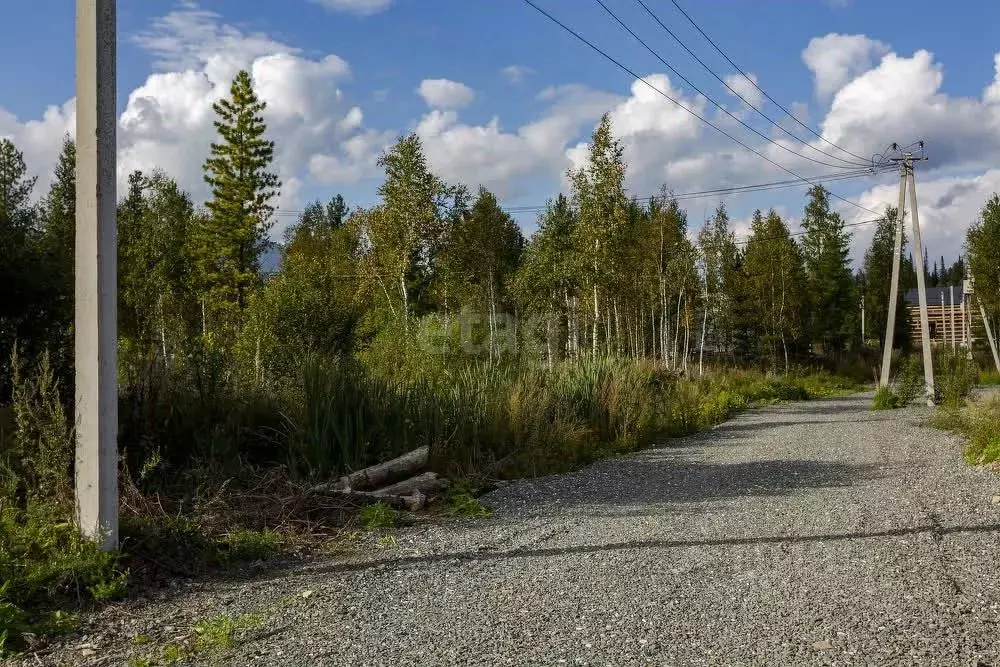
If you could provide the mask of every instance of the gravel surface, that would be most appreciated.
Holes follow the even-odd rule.
[[[482,499],[496,510],[493,519],[413,526],[397,532],[397,544],[350,558],[331,558],[249,580],[180,586],[161,599],[113,606],[95,617],[90,628],[65,648],[40,659],[77,664],[122,664],[127,656],[152,652],[127,638],[144,633],[159,642],[183,640],[194,620],[217,614],[261,613],[264,624],[212,659],[231,665],[786,665],[893,665],[1000,666],[1000,504],[999,476],[964,465],[959,439],[920,424],[931,414],[926,407],[872,414],[868,394],[753,410],[715,429],[626,457],[602,461],[576,473],[515,483]]]

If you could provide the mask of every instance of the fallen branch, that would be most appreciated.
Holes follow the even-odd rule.
[[[341,498],[349,502],[361,505],[367,505],[382,502],[397,510],[417,511],[426,505],[426,496],[419,491],[415,491],[409,495],[387,495],[374,492],[346,490],[336,490],[328,489],[321,492]]]
[[[344,476],[335,482],[323,484],[313,487],[312,491],[316,492],[337,491],[367,491],[390,484],[397,480],[406,478],[415,474],[427,465],[429,457],[429,448],[424,446],[394,459],[380,463]]]
[[[425,495],[430,495],[442,492],[448,487],[448,480],[440,478],[436,472],[428,472],[380,489],[372,493],[381,495],[398,496],[406,496],[411,495],[415,492],[419,492]]]
[[[337,488],[333,485],[322,485],[312,488],[309,492],[342,498],[348,501],[364,505],[383,502],[396,509],[414,511],[425,506],[428,497],[439,494],[448,487],[448,480],[440,478],[437,473],[428,472],[374,491],[364,491],[348,488]]]

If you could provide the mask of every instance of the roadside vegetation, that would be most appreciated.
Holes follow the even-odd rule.
[[[74,627],[75,614],[176,577],[220,572],[291,553],[353,549],[360,530],[381,534],[379,545],[392,546],[391,528],[406,518],[398,509],[380,501],[361,507],[314,489],[345,474],[427,447],[430,467],[453,482],[436,507],[454,517],[488,517],[476,495],[500,480],[557,473],[710,427],[744,408],[849,392],[873,377],[878,339],[862,341],[858,296],[865,294],[869,332],[886,319],[886,291],[879,279],[894,213],[888,209],[861,273],[851,270],[848,232],[822,186],[809,190],[799,239],[775,211],[755,213],[746,243],[737,242],[723,204],[695,236],[689,234],[687,215],[666,188],[642,201],[625,196],[626,165],[607,116],[593,134],[587,164],[570,173],[571,191],[550,200],[529,240],[490,191],[443,183],[429,168],[418,137],[404,136],[378,160],[386,175],[375,207],[351,209],[340,195],[309,205],[285,231],[281,245],[269,241],[280,184],[271,169],[273,150],[249,74],[241,73],[216,109],[221,134],[204,165],[212,196],[200,209],[166,172],[132,173],[118,208],[121,552],[105,554],[78,538],[73,521],[73,247],[75,211],[75,146],[67,138],[48,191],[34,204],[35,180],[14,144],[0,139],[0,280],[6,288],[0,315],[0,655],[30,649]],[[169,650],[173,660],[224,643],[250,626],[248,621],[217,620],[200,629],[201,643]],[[265,271],[266,259],[278,255],[278,267]]]

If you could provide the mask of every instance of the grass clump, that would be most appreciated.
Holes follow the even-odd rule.
[[[389,529],[396,525],[399,513],[387,504],[382,501],[365,506],[361,511],[360,519],[365,528],[369,530]]]
[[[217,551],[217,558],[222,565],[227,565],[238,562],[249,562],[263,560],[273,556],[279,552],[281,545],[281,536],[275,531],[266,529],[260,530],[239,529],[228,533],[219,540]]]
[[[896,409],[899,406],[897,397],[890,386],[880,386],[876,391],[873,400],[871,410],[876,411]]]
[[[970,465],[980,465],[993,464],[1000,461],[1000,396],[994,395],[987,398],[973,402],[966,407],[943,407],[935,416],[931,422],[933,426],[965,435],[969,439],[965,448],[965,458]]]
[[[193,628],[196,638],[193,648],[196,653],[225,649],[231,647],[238,632],[244,630],[258,628],[263,622],[262,616],[254,615],[244,615],[236,618],[226,615],[219,615],[195,624]]]

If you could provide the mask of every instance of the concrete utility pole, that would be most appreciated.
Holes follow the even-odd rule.
[[[889,386],[891,360],[898,296],[898,291],[900,268],[900,260],[902,252],[902,234],[905,203],[905,197],[906,171],[901,169],[898,203],[895,224],[894,251],[888,314],[881,370],[880,386]]]
[[[933,363],[931,353],[925,279],[925,268],[921,242],[913,166],[914,160],[923,161],[929,159],[924,156],[914,158],[908,151],[900,158],[891,158],[900,164],[900,180],[892,278],[886,336],[883,351],[883,361],[880,380],[880,386],[889,386],[891,355],[894,331],[895,313],[898,295],[902,232],[906,193],[908,184],[912,213],[913,244],[918,258],[918,265],[916,269],[918,283],[925,390],[928,405],[933,405],[934,391]]]
[[[116,0],[77,0],[76,32],[77,164],[75,263],[76,500],[80,532],[107,551],[118,547],[117,400],[117,357],[116,128]]]

